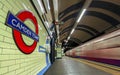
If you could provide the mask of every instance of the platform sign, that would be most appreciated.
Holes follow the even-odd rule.
[[[33,39],[34,40],[39,41],[39,38],[37,34],[35,33],[21,21],[15,16],[10,12],[9,11],[8,17],[7,24],[11,27],[15,29],[29,37]]]
[[[13,29],[13,36],[16,43],[16,44],[21,51],[26,54],[29,54],[33,52],[36,46],[38,41],[39,41],[38,30],[38,24],[36,19],[34,15],[29,11],[24,11],[20,12],[17,16],[14,15],[10,12],[8,12],[8,16],[7,19],[6,24]],[[22,33],[23,34],[34,40],[33,44],[29,46],[25,44],[25,43],[22,37]],[[24,23],[25,20],[29,20],[32,21],[33,25],[34,23],[35,28],[35,32],[34,32],[26,25]]]

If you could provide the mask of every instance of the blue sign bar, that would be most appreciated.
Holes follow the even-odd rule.
[[[46,53],[46,48],[42,47],[44,46],[39,46],[39,52],[41,52]]]
[[[17,30],[27,36],[33,39],[34,41],[35,39],[38,43],[39,39],[39,36],[28,27],[21,21],[15,16],[10,12],[9,12],[7,20],[7,22],[6,22],[8,26],[12,27],[12,28]]]

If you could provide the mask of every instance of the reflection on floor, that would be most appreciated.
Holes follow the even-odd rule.
[[[101,70],[86,64],[80,62],[75,60],[73,58],[65,57],[61,58],[63,59],[57,59],[54,63],[45,74],[46,75],[113,75],[113,74],[105,72],[106,71]],[[79,60],[78,58],[77,60]]]

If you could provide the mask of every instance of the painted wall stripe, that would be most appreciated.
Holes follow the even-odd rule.
[[[44,75],[44,73],[48,70],[51,65],[50,61],[49,60],[49,55],[50,54],[46,53],[46,48],[45,48],[41,46],[39,46],[39,50],[38,51],[46,54],[46,63],[47,65],[36,75]]]

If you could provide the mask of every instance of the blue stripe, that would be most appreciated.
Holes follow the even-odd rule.
[[[51,65],[50,61],[49,60],[49,54],[46,53],[46,50],[47,49],[41,46],[39,46],[39,53],[40,52],[42,52],[46,54],[46,62],[47,66],[46,66],[36,75],[44,75],[44,73],[48,70]],[[44,49],[45,49],[45,52],[44,50],[40,50],[41,48]]]
[[[44,46],[39,46],[39,50],[37,51],[41,52],[46,53],[46,48],[42,47]],[[42,50],[41,51],[41,49],[42,49]]]
[[[37,75],[44,75],[44,73],[48,70],[51,65],[50,63],[49,65],[48,65],[40,71]]]

